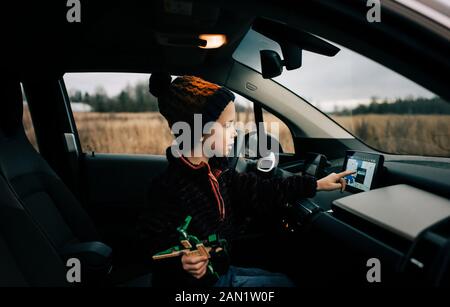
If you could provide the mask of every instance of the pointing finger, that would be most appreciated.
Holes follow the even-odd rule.
[[[340,177],[344,177],[349,175],[352,174],[356,173],[356,170],[348,170],[341,172],[337,174],[339,178]]]

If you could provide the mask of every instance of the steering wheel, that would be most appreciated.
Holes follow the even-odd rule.
[[[244,156],[247,152],[246,144],[249,142],[250,134],[246,134],[241,130],[237,130],[237,135],[235,139],[231,154],[228,159],[229,165],[232,170],[239,172],[244,172],[248,169],[248,165],[251,164]],[[276,167],[277,163],[277,159],[274,153],[271,151],[269,155],[261,158],[256,162],[256,170],[262,173],[269,175]]]
[[[308,222],[311,217],[321,210],[320,208],[309,200],[305,199],[306,200],[299,200],[292,204],[286,204],[283,210],[282,218],[282,222],[288,225],[296,225],[297,227],[302,226]],[[228,158],[230,168],[236,172],[246,171],[249,164],[245,158],[240,156],[241,154],[245,153],[245,133],[241,130],[237,130],[237,135],[231,153],[232,153]],[[256,170],[268,176],[275,176],[286,177],[294,175],[294,174],[276,167],[276,163],[272,163],[276,160],[273,153],[265,158],[260,158],[256,164]],[[269,169],[264,167],[270,165]],[[293,227],[290,231],[294,231]]]

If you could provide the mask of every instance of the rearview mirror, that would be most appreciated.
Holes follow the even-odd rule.
[[[282,43],[281,47],[284,58],[284,60],[281,59],[280,55],[276,52],[272,50],[261,50],[260,53],[261,65],[263,78],[268,79],[281,75],[283,70],[283,66],[285,66],[287,70],[291,70],[296,69],[301,67],[302,63],[302,50],[293,44],[289,43]]]
[[[281,75],[281,74],[283,70],[283,66],[284,64],[277,52],[270,50],[261,50],[260,53],[262,73],[263,78],[266,79],[274,78],[275,77]]]
[[[268,50],[264,50],[260,51],[261,65],[263,78],[268,79],[281,75],[284,65],[289,70],[300,68],[302,64],[302,50],[309,51],[318,54],[331,57],[336,55],[340,49],[324,40],[305,31],[293,28],[285,24],[279,23],[275,21],[263,18],[257,18],[252,26],[253,30],[271,39],[280,45],[283,56],[283,61],[276,51]]]

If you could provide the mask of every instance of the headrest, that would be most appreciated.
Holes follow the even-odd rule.
[[[0,128],[4,135],[8,136],[13,134],[22,126],[23,106],[23,100],[21,88],[20,83],[17,79],[6,79],[2,78],[0,85],[1,90],[0,91]]]

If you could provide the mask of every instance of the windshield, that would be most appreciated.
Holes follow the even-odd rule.
[[[450,157],[450,104],[421,86],[389,69],[365,57],[346,48],[333,43],[342,50],[334,57],[327,57],[304,51],[302,68],[290,71],[284,70],[282,75],[273,79],[303,98],[320,110],[328,115],[351,133],[367,144],[381,151],[391,153]],[[265,49],[277,51],[282,56],[280,45],[255,31],[250,30],[233,55],[234,59],[261,72],[259,51]]]

